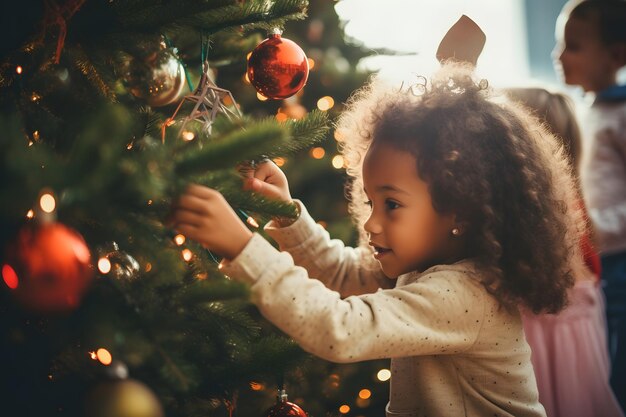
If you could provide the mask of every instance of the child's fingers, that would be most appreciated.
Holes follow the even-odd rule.
[[[263,188],[264,184],[263,182],[256,178],[245,178],[244,181],[243,185],[243,189],[256,192],[260,192]]]
[[[273,161],[267,161],[262,164],[258,165],[254,173],[254,178],[258,179],[264,182],[272,182],[269,181],[274,175],[277,168]]]
[[[181,224],[184,224],[196,226],[200,226],[203,222],[204,216],[196,212],[183,209],[177,209],[173,214],[171,219],[171,223],[176,227]]]
[[[252,191],[262,195],[269,198],[278,199],[284,199],[283,192],[282,194],[281,189],[270,183],[261,181],[255,178],[247,180],[244,184],[244,189]]]
[[[199,214],[206,214],[208,211],[208,206],[209,202],[207,200],[191,194],[182,194],[179,198],[173,205],[174,210],[186,210],[198,213]]]

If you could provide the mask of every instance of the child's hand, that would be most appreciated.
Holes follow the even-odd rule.
[[[247,178],[244,178],[243,189],[253,191],[271,199],[280,200],[287,202],[292,202],[287,179],[282,170],[270,159],[258,164],[254,171],[249,171]]]
[[[213,189],[198,185],[190,185],[174,204],[172,213],[167,224],[180,233],[198,242],[206,248],[223,256],[228,259],[233,259],[242,251],[252,236],[252,233],[239,218],[224,198],[221,193]]]

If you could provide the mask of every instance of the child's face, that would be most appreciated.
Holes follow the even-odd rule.
[[[587,92],[598,92],[615,84],[617,71],[620,67],[615,67],[615,61],[610,47],[603,43],[596,22],[589,19],[569,18],[564,27],[562,34],[557,34],[557,43],[553,52],[556,68],[562,72],[561,76],[566,84],[580,86]]]
[[[365,231],[369,233],[370,244],[375,250],[375,258],[379,261],[383,271],[389,277],[394,278],[402,274],[417,270],[422,271],[429,267],[439,263],[445,263],[450,257],[452,235],[451,231],[455,226],[455,216],[451,214],[439,214],[433,207],[428,185],[418,175],[415,157],[407,152],[399,151],[388,145],[376,144],[370,148],[364,160],[363,171],[364,188],[372,208],[370,217],[365,224]]]

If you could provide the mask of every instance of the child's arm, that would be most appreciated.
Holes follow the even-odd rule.
[[[606,254],[623,251],[626,244],[626,133],[624,133],[624,123],[617,125],[610,125],[596,133],[589,163],[588,173],[586,177],[583,176],[585,197],[589,215],[594,226],[595,235],[599,248]]]
[[[244,189],[252,190],[269,198],[298,204],[300,214],[298,220],[276,219],[266,225],[265,230],[279,245],[281,250],[289,252],[292,256],[296,265],[304,267],[311,277],[321,280],[328,287],[338,292],[343,296],[354,295],[373,292],[380,288],[392,288],[395,282],[386,278],[368,248],[355,248],[347,247],[339,240],[331,240],[328,233],[311,218],[301,201],[292,200],[286,176],[271,160],[257,166],[254,172],[248,171],[249,176],[244,181]]]
[[[373,292],[379,288],[392,286],[392,281],[384,277],[379,268],[372,267],[372,262],[365,262],[362,250],[344,247],[339,241],[331,241],[326,233],[305,212],[296,223],[284,229],[282,241],[303,259],[317,258],[310,261],[309,265],[316,274],[311,277],[322,279],[344,296]],[[206,248],[222,256],[227,260],[235,258],[249,246],[254,237],[264,241],[260,235],[253,235],[235,213],[218,191],[198,185],[191,185],[175,204],[169,223],[170,227],[201,244]]]
[[[300,216],[293,224],[287,227],[279,227],[276,222],[269,223],[265,228],[266,232],[278,243],[281,250],[290,253],[296,265],[304,267],[307,271],[309,276],[322,281],[327,287],[340,293],[342,297],[375,292],[380,288],[392,288],[396,281],[386,277],[369,249],[361,247],[354,248],[345,246],[341,240],[331,239],[328,232],[313,220],[303,204],[296,200],[300,208]]]
[[[310,279],[304,269],[294,265],[291,257],[286,252],[280,252],[256,234],[240,255],[221,269],[233,279],[251,283],[252,300],[265,317],[295,340],[306,350],[325,359],[338,362],[350,362],[382,358],[467,352],[473,348],[487,314],[494,320],[493,312],[498,311],[497,302],[487,295],[481,284],[460,271],[443,271],[430,274],[413,283],[364,295],[341,298],[338,293],[330,290],[317,280]]]

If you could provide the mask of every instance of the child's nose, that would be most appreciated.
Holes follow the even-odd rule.
[[[554,47],[551,52],[551,57],[553,61],[553,62],[558,63],[561,61],[561,55],[562,57],[564,51],[564,47],[561,45],[557,43]]]
[[[378,234],[382,232],[382,227],[380,223],[376,218],[374,214],[374,210],[372,212],[367,220],[364,224],[364,229],[367,233],[372,234]]]

